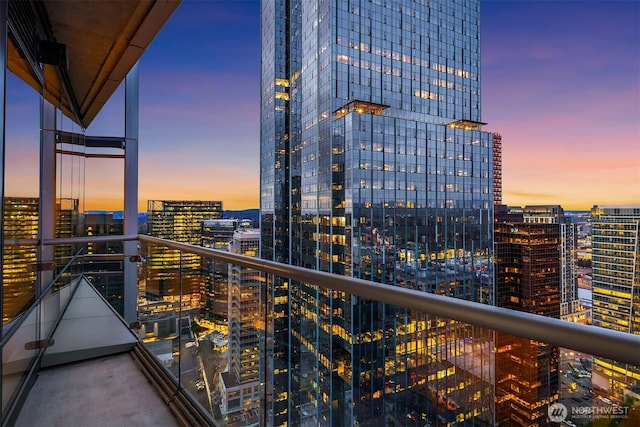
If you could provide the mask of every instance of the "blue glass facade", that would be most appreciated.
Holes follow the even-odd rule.
[[[493,304],[492,234],[493,202],[492,134],[481,131],[480,100],[479,1],[348,1],[264,0],[262,6],[261,215],[261,257],[304,267]],[[273,366],[266,366],[267,410],[270,425],[384,425],[391,420],[412,420],[450,425],[492,423],[493,393],[490,364],[490,338],[463,325],[300,283],[279,280],[269,285],[268,349]],[[475,369],[459,367],[442,346],[474,338],[485,357]]]

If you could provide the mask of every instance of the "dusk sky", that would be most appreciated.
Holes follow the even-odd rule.
[[[481,1],[482,77],[482,120],[489,124],[483,129],[503,135],[503,200],[508,205],[559,204],[566,209],[589,209],[594,204],[640,204],[640,3],[636,0],[614,1]],[[226,209],[259,208],[259,125],[260,25],[258,1],[197,1],[185,0],[140,60],[140,155],[139,188],[140,210],[146,210],[147,199],[222,200]],[[37,176],[31,176],[38,159],[39,126],[37,94],[10,74],[7,92],[7,196],[37,194]],[[84,209],[122,209],[122,160],[74,160],[74,172],[63,177],[60,193],[65,197],[86,197]],[[92,135],[123,135],[123,89],[119,89],[86,133]],[[87,188],[72,192],[70,182],[80,181],[84,168]],[[62,120],[66,130],[70,130],[69,121]]]

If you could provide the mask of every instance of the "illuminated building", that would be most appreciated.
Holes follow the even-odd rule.
[[[493,303],[493,134],[482,131],[480,104],[479,1],[365,1],[331,2],[275,0],[262,5],[261,214],[261,257],[318,270],[486,303]],[[494,411],[491,370],[466,369],[437,348],[439,338],[462,342],[474,333],[462,325],[340,293],[320,290],[311,284],[279,280],[270,289],[268,304],[273,305],[270,365],[265,367],[267,389],[268,425],[331,425],[382,424],[393,419],[464,425],[491,424]],[[491,340],[484,335],[475,341],[487,354],[478,364],[489,365]],[[433,337],[425,348],[415,345],[425,334]]]
[[[203,220],[218,219],[222,218],[222,201],[166,201],[148,200],[147,217],[148,234],[152,236],[189,244],[200,245],[202,241],[201,228]],[[201,297],[205,290],[205,277],[200,257],[192,254],[185,254],[181,256],[180,252],[170,248],[155,248],[146,260],[150,274],[147,279],[147,296],[151,298],[161,298],[178,293],[181,285],[183,293],[193,300],[193,305],[198,304]]]
[[[2,279],[3,289],[3,324],[13,318],[25,308],[35,295],[36,271],[33,267],[37,261],[37,248],[35,243],[28,245],[17,245],[5,244],[3,256],[3,275]],[[22,239],[37,241],[38,237],[39,211],[39,198],[27,197],[4,197],[4,215],[3,230],[5,242]]]
[[[555,205],[543,205],[539,206],[526,206],[523,210],[523,221],[526,223],[532,223],[557,224],[559,229],[560,273],[561,317],[573,312],[579,304],[577,293],[575,254],[577,242],[577,229],[569,216],[565,216],[562,207]]]
[[[596,326],[640,335],[640,205],[620,206],[603,206],[595,205],[591,212],[592,284],[592,324]],[[622,404],[626,395],[633,395],[640,399],[640,372],[639,368],[604,359],[594,358],[592,375],[594,394],[607,396],[611,400]]]
[[[254,413],[259,407],[260,401],[259,366],[261,362],[261,353],[260,344],[264,322],[260,314],[261,300],[261,275],[258,271],[229,264],[228,330],[229,354],[229,372],[225,375],[221,375],[222,399],[222,411],[226,414],[239,413],[245,421],[241,425],[248,425],[247,420],[255,417]],[[260,233],[259,229],[246,228],[236,230],[233,235],[233,239],[229,246],[229,252],[250,256],[258,256]]]
[[[3,259],[3,323],[14,317],[33,299],[37,280],[37,272],[39,268],[55,271],[45,264],[37,264],[37,246],[39,223],[39,198],[29,197],[6,197],[4,201],[4,239],[17,243],[21,240],[32,241],[32,244],[10,244],[5,247]],[[78,224],[78,199],[58,199],[55,205],[55,234],[56,238],[76,237]],[[54,261],[57,268],[63,267],[78,248],[70,245],[57,245],[54,252]]]
[[[572,251],[575,234],[572,225],[565,220],[564,213],[560,206],[527,206],[523,209],[500,210],[496,217],[495,230],[496,306],[557,318],[561,317],[561,304],[567,305],[576,298]],[[547,406],[559,399],[559,348],[544,343],[503,333],[496,333],[496,424],[508,426],[524,426],[547,425]]]

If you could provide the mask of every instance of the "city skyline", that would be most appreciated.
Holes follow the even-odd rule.
[[[640,205],[638,167],[640,39],[635,17],[640,8],[629,1],[550,0],[180,0],[119,2],[8,0],[1,8],[6,53],[3,119],[3,374],[3,424],[41,425],[48,420],[113,420],[100,403],[65,392],[87,388],[79,383],[60,388],[60,377],[86,377],[112,395],[132,389],[125,399],[105,402],[112,413],[121,407],[143,422],[240,427],[431,425],[443,427],[640,424],[640,335],[634,335],[640,301],[635,299]],[[113,357],[127,352],[132,366]]]
[[[628,204],[640,202],[639,138],[640,96],[640,32],[636,23],[640,5],[632,1],[598,2],[515,2],[481,1],[482,79],[482,121],[489,123],[483,129],[503,135],[503,202],[510,205],[559,204],[566,209],[588,209],[595,204]],[[140,60],[140,169],[139,198],[143,207],[147,199],[182,200],[223,200],[225,209],[259,208],[259,2],[187,1],[182,4]],[[10,75],[7,91],[7,139],[14,142],[8,145],[6,196],[37,195],[37,177],[21,174],[38,161],[38,112],[33,110],[38,94]],[[90,159],[85,162],[87,199],[83,209],[121,209],[110,200],[122,200],[122,166],[115,161]],[[122,117],[124,95],[121,87],[87,131],[91,135],[122,135],[124,130],[113,125]]]

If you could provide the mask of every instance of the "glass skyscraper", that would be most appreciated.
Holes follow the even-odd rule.
[[[266,0],[262,1],[261,203],[261,257],[304,267],[486,303],[493,304],[493,134],[481,131],[479,1],[303,0]],[[468,326],[298,282],[276,280],[268,284],[267,361],[266,423],[276,425],[384,425],[394,419],[400,426],[409,421],[448,425],[478,425],[493,423],[493,393],[489,336]],[[474,369],[455,366],[464,350],[444,349],[472,338],[482,353]]]
[[[614,206],[597,205],[592,208],[591,215],[592,232],[591,236],[592,250],[592,323],[596,326],[640,335],[640,205]],[[628,395],[637,396],[640,392],[640,372],[639,367],[599,358],[593,358],[593,387],[595,395],[605,397],[617,403],[623,403]]]

